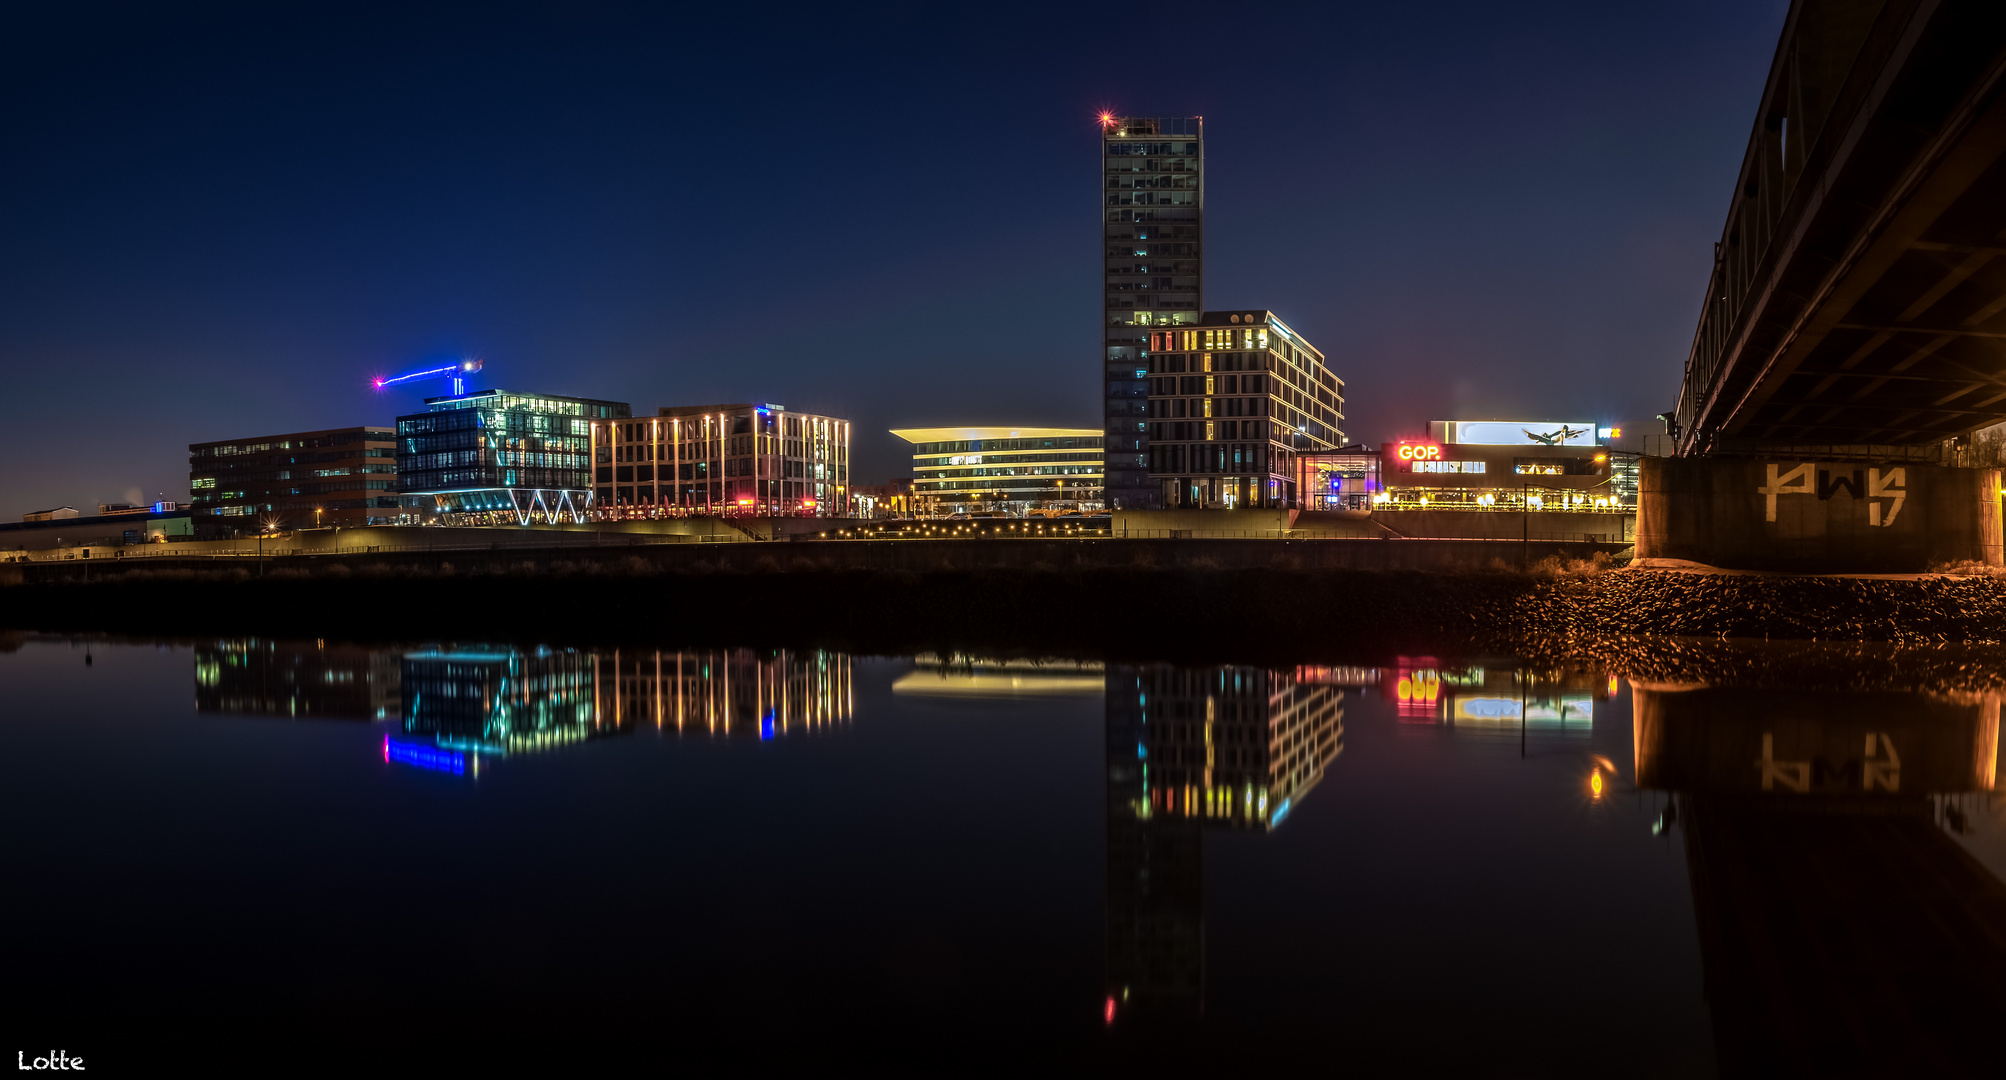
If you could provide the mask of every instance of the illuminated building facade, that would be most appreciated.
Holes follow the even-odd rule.
[[[194,649],[195,695],[198,712],[305,718],[380,720],[401,716],[401,674],[398,654],[394,651],[328,644],[324,641],[283,641],[259,638],[243,638],[197,643]]]
[[[1595,427],[1591,422],[1513,421],[1432,421],[1429,438],[1403,439],[1382,448],[1381,475],[1385,489],[1373,498],[1374,509],[1401,510],[1533,511],[1543,513],[1634,513],[1636,504],[1635,456],[1613,452],[1603,443],[1620,429]]]
[[[398,516],[399,470],[395,432],[385,427],[353,427],[191,444],[189,450],[191,520],[196,537],[210,539],[255,532],[268,525],[294,529],[320,526],[343,527],[388,523]]]
[[[913,503],[920,511],[933,513],[1010,512],[1021,514],[1033,510],[1100,510],[1104,502],[1104,438],[1094,429],[971,427],[893,430],[893,434],[913,444]]]
[[[1305,507],[1300,488],[1301,455],[1328,453],[1344,443],[1344,382],[1329,369],[1323,354],[1268,311],[1208,312],[1190,329],[1150,330],[1143,364],[1147,381],[1148,468],[1164,508]]]
[[[1301,668],[1285,671],[1229,666],[1198,668],[1156,664],[1109,666],[1106,677],[1107,831],[1107,1016],[1111,1023],[1130,1010],[1192,1012],[1201,1009],[1204,979],[1204,829],[1273,829],[1300,803],[1343,749],[1343,704],[1350,687],[1367,683],[1378,675],[1370,669]]]
[[[427,398],[428,413],[397,417],[396,456],[405,520],[442,520],[457,524],[526,524],[531,521],[582,521],[592,504],[591,438],[593,421],[631,415],[627,403],[493,389],[460,396]]]
[[[1346,446],[1327,453],[1296,454],[1298,493],[1302,509],[1311,511],[1342,510],[1370,510],[1375,496],[1383,490],[1380,453],[1372,447]]]
[[[725,405],[661,407],[656,417],[610,419],[591,425],[593,473],[599,511],[605,517],[640,517],[681,513],[817,516],[843,515],[849,511],[850,423],[844,419],[790,411],[780,405],[729,404]]]
[[[1152,328],[1197,325],[1203,306],[1203,123],[1199,117],[1142,118],[1105,115],[1101,118],[1104,197],[1103,239],[1104,273],[1102,370],[1107,504],[1118,509],[1146,509],[1158,507],[1162,488],[1151,477],[1148,368],[1144,361]]]

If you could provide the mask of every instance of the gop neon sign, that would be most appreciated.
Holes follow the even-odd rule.
[[[1439,445],[1421,444],[1409,444],[1403,443],[1398,446],[1395,452],[1399,459],[1405,461],[1436,460],[1441,459],[1441,449]]]

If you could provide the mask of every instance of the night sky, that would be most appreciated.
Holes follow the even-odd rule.
[[[859,483],[908,471],[894,427],[1000,423],[1098,426],[1099,180],[1097,111],[1207,118],[1207,308],[1270,307],[1324,350],[1348,385],[1348,435],[1369,443],[1419,431],[1428,418],[1590,419],[1640,430],[1671,405],[1785,1],[1677,4],[967,5],[719,6],[705,13],[667,5],[5,5],[0,22],[0,366],[9,399],[0,520],[46,506],[187,496],[187,443],[393,420],[439,389],[376,394],[367,378],[465,355],[486,360],[479,385],[609,398],[651,414],[658,405],[759,400],[853,419]]]

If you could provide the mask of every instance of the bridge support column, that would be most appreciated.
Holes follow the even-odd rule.
[[[1635,557],[1683,559],[1728,568],[1824,573],[1908,573],[1965,561],[2002,566],[2001,471],[1894,462],[1840,461],[1781,455],[1741,457],[1647,458],[1642,461]]]

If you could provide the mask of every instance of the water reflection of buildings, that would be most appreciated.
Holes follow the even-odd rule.
[[[978,657],[965,654],[922,653],[915,656],[913,669],[899,678],[892,687],[894,693],[903,696],[933,696],[975,698],[1015,698],[1033,696],[1101,695],[1104,687],[1104,665],[1097,661]]]
[[[1383,671],[1379,689],[1402,724],[1441,726],[1460,736],[1518,738],[1527,733],[1585,737],[1592,735],[1594,702],[1614,692],[1599,674],[1582,671],[1536,673],[1513,666],[1445,665],[1434,657],[1399,657]]]
[[[595,659],[592,653],[538,648],[527,652],[505,647],[474,647],[415,650],[402,657],[402,680],[410,704],[402,725],[405,735],[423,737],[440,749],[490,755],[545,749],[623,731],[619,725],[608,723],[595,706]]]
[[[329,719],[386,719],[400,714],[400,672],[397,652],[351,645],[329,645],[324,641],[277,640],[249,637],[197,643],[194,648],[195,696],[199,712]]]
[[[1204,977],[1204,830],[1275,828],[1321,780],[1327,766],[1342,752],[1345,687],[1371,682],[1374,672],[1310,667],[1286,672],[1244,667],[1187,667],[1155,665],[1110,665],[1105,676],[1107,786],[1107,1010],[1109,1022],[1128,1012],[1179,1015],[1202,1009]]]
[[[1996,789],[2000,700],[1995,694],[1832,690],[1801,679],[1798,686],[1752,687],[1633,683],[1636,774],[1641,787],[1674,792],[1663,823],[1682,828],[1721,1072],[1727,1076],[1988,1075],[1998,1068],[1992,1024],[2005,1006],[2006,886],[1945,832],[1944,797]]]
[[[768,739],[817,731],[850,720],[855,708],[851,661],[847,654],[821,650],[769,650],[733,649],[677,652],[617,650],[596,655],[597,684],[605,688],[597,698],[598,710],[616,725],[647,724],[685,734]]]

